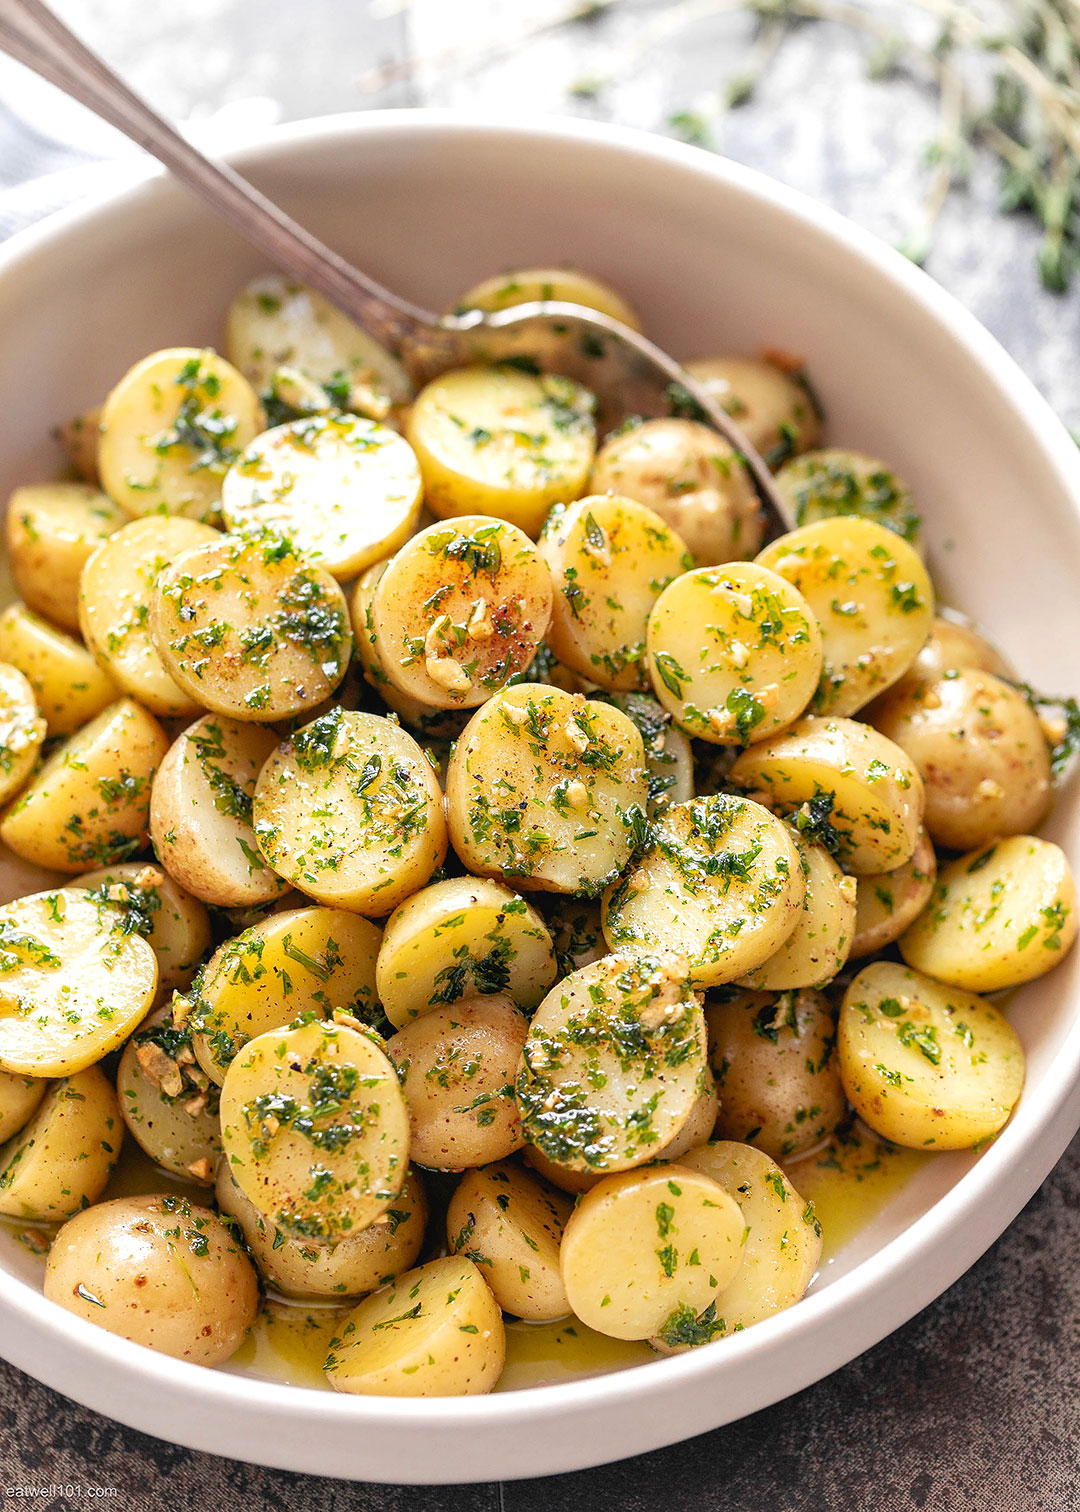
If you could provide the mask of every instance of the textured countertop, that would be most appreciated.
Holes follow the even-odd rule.
[[[379,1487],[297,1476],[182,1450],[123,1428],[0,1364],[0,1496],[18,1504],[22,1487],[54,1487],[39,1508],[88,1503],[87,1487],[116,1488],[108,1504],[118,1508],[273,1512],[475,1512],[646,1512],[711,1507],[740,1512],[1077,1512],[1080,1507],[1080,1138],[1008,1232],[966,1276],[916,1320],[830,1379],[764,1412],[682,1445],[606,1468],[546,1480],[440,1488]],[[557,0],[191,0],[177,8],[128,0],[66,0],[56,8],[163,110],[223,139],[266,120],[391,105],[428,104],[585,114],[660,130],[674,112],[703,112],[742,66],[752,29],[745,16],[716,14],[666,37],[651,31],[661,13],[687,15],[686,3],[625,0],[614,14],[520,40],[522,31],[568,7]],[[864,50],[839,28],[809,26],[790,37],[753,100],[712,127],[713,143],[734,157],[815,195],[896,243],[917,226],[926,173],[922,155],[937,133],[934,98],[911,79],[867,80]],[[1035,270],[1036,233],[1026,222],[996,214],[996,169],[976,159],[968,188],[946,206],[927,268],[999,337],[1070,425],[1080,427],[1080,288],[1061,298],[1041,291]],[[2,197],[4,187],[119,150],[107,131],[84,129],[13,68],[0,68],[0,234],[70,196],[79,181],[70,175]],[[570,91],[613,70],[618,81],[593,102]],[[75,153],[52,143],[53,131],[81,142]]]

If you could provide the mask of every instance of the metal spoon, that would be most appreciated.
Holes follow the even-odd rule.
[[[418,384],[453,366],[511,360],[578,379],[597,396],[599,423],[613,425],[629,414],[650,418],[679,412],[714,427],[745,459],[773,535],[793,529],[795,523],[763,460],[732,420],[680,364],[643,336],[610,317],[574,304],[552,301],[527,302],[491,314],[476,310],[441,317],[393,294],[356,269],[283,212],[228,165],[207,159],[138,97],[39,0],[0,0],[0,49],[90,109],[149,152],[279,268],[319,291],[398,357]]]

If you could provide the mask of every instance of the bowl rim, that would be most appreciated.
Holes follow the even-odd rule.
[[[205,1409],[206,1417],[176,1419],[177,1441],[227,1454],[212,1419],[221,1411],[239,1408],[292,1430],[327,1419],[345,1426],[391,1424],[459,1432],[487,1424],[534,1426],[586,1407],[681,1395],[722,1368],[735,1370],[747,1357],[766,1356],[782,1367],[784,1353],[799,1343],[808,1355],[815,1337],[846,1335],[838,1368],[913,1316],[959,1277],[1001,1233],[1049,1172],[1080,1122],[1080,1014],[1076,1014],[1057,1055],[1044,1073],[1037,1100],[1021,1104],[1001,1135],[924,1215],[843,1277],[790,1309],[716,1345],[614,1373],[480,1397],[404,1398],[355,1397],[203,1368],[165,1356],[105,1332],[59,1308],[28,1283],[0,1269],[0,1305],[19,1335],[15,1348],[0,1338],[0,1353],[35,1374],[32,1336],[75,1350],[89,1372],[120,1368],[160,1395]],[[242,171],[255,172],[312,146],[349,143],[374,135],[418,139],[435,132],[481,141],[496,136],[605,148],[620,155],[646,159],[738,194],[818,234],[922,309],[1003,396],[1080,515],[1080,451],[1042,396],[991,334],[941,286],[876,236],[799,191],[725,158],[645,131],[573,117],[519,116],[509,120],[494,112],[412,108],[344,113],[277,126],[225,157]],[[124,164],[125,182],[46,217],[0,244],[0,280],[89,224],[136,205],[151,213],[188,193],[161,169]],[[769,1395],[738,1405],[723,1421],[786,1397],[824,1374],[805,1358]],[[117,1414],[133,1426],[160,1433],[136,1401],[127,1399]],[[88,1391],[69,1386],[62,1367],[41,1373],[48,1384],[86,1401]],[[686,1432],[660,1428],[636,1452],[686,1436]],[[283,1445],[280,1459],[264,1453],[260,1462],[297,1466]],[[605,1455],[600,1445],[594,1457],[579,1463],[598,1463]]]

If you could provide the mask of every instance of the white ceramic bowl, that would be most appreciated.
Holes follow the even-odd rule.
[[[946,600],[976,616],[1024,673],[1051,690],[1073,689],[1080,628],[1080,454],[1045,404],[991,337],[929,279],[857,227],[761,176],[670,141],[582,122],[504,123],[429,112],[381,112],[290,127],[235,160],[276,199],[388,285],[437,309],[482,275],[518,263],[572,261],[614,282],[642,312],[650,333],[679,356],[776,346],[804,355],[827,407],[830,437],[887,458],[909,478],[924,514],[936,578]],[[992,1243],[1036,1189],[1080,1123],[1080,1034],[1075,955],[1050,977],[1018,994],[1012,1014],[1028,1053],[1028,1083],[1012,1123],[982,1156],[943,1155],[928,1164],[872,1225],[839,1255],[800,1305],[727,1341],[619,1374],[491,1397],[410,1401],[322,1394],[177,1362],[116,1338],[44,1302],[24,1253],[0,1240],[0,1354],[57,1389],[130,1425],[201,1449],[294,1470],[393,1482],[480,1481],[570,1470],[641,1452],[720,1425],[809,1385],[879,1340],[940,1294]],[[156,347],[218,342],[228,298],[261,261],[174,185],[157,176],[43,225],[0,249],[0,413],[4,418],[0,489],[48,475],[57,463],[49,427],[99,398],[131,362]],[[1065,793],[1048,832],[1080,856],[1080,804]]]

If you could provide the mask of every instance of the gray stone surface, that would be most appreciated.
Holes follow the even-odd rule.
[[[818,1386],[724,1430],[624,1464],[549,1480],[454,1488],[384,1488],[289,1475],[176,1449],[81,1409],[8,1367],[0,1367],[0,1498],[18,1485],[75,1483],[117,1487],[114,1506],[185,1512],[196,1509],[470,1512],[646,1512],[721,1506],[728,1512],[1076,1512],[1080,1507],[1080,1139],[1002,1240],[935,1305],[880,1346]],[[412,0],[188,0],[182,8],[123,0],[64,0],[59,8],[163,110],[184,118],[205,117],[222,104],[268,96],[285,119],[343,109],[419,103],[595,115],[658,130],[675,110],[698,109],[737,71],[752,29],[744,16],[716,15],[665,41],[647,30],[672,3],[624,0],[610,16],[512,45],[529,20],[560,10],[562,0]],[[925,172],[919,158],[937,131],[930,94],[907,79],[868,83],[859,48],[836,27],[803,27],[789,41],[755,100],[725,118],[717,137],[721,149],[831,203],[894,242],[916,225]],[[995,332],[1069,423],[1080,424],[1080,299],[1046,295],[1034,274],[1035,231],[1025,222],[996,215],[994,167],[978,162],[969,189],[947,207],[928,268]],[[0,185],[56,165],[62,158],[31,135],[0,92]],[[619,80],[596,104],[570,98],[570,85],[616,66]],[[370,70],[411,56],[428,60],[373,94]],[[476,38],[502,38],[494,56],[480,56]],[[93,139],[88,152],[108,152],[108,140]]]

